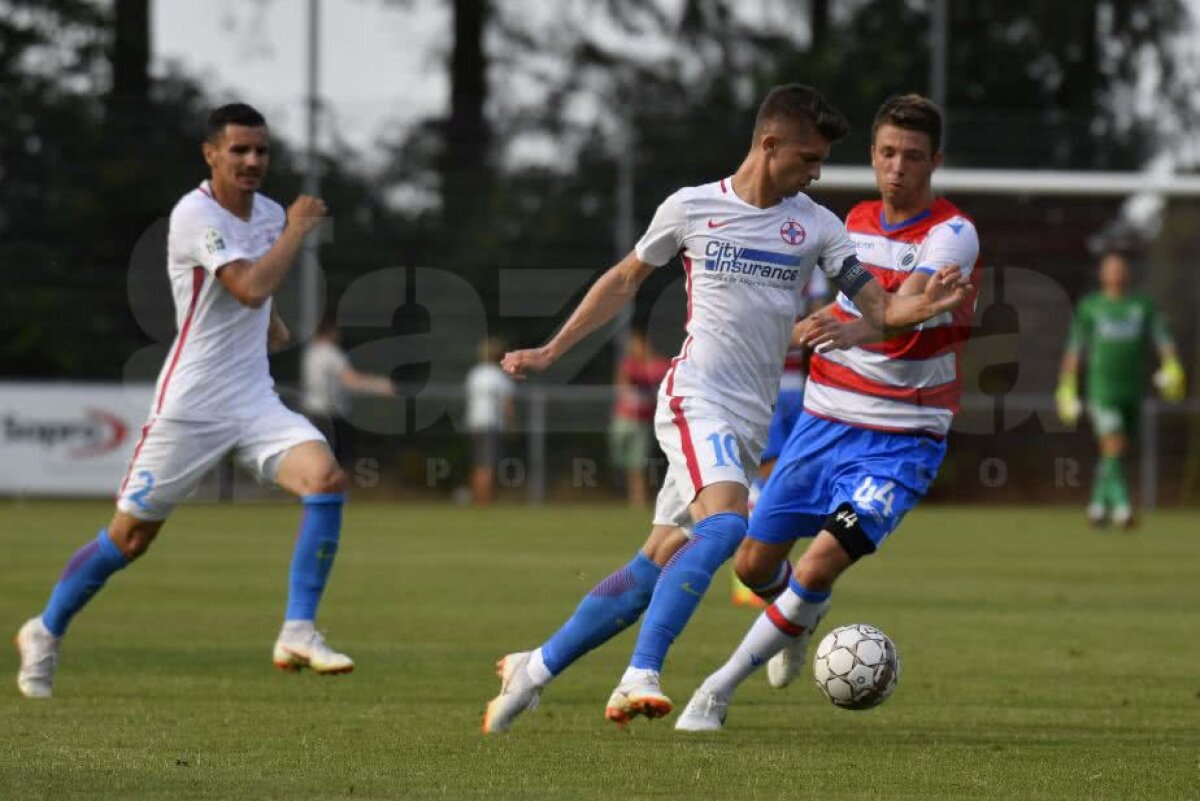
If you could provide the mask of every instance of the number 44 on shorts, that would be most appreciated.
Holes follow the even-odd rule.
[[[886,517],[891,515],[894,499],[895,482],[889,480],[878,485],[872,477],[866,477],[853,494],[853,499],[856,505],[862,508],[871,509],[877,502],[881,514]]]

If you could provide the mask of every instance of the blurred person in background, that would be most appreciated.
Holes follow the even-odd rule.
[[[1099,266],[1100,290],[1083,297],[1077,308],[1061,365],[1055,404],[1061,421],[1074,426],[1084,408],[1079,398],[1077,377],[1081,358],[1087,362],[1086,389],[1087,409],[1101,454],[1094,476],[1091,498],[1086,510],[1087,519],[1097,527],[1112,523],[1129,529],[1136,524],[1122,462],[1130,438],[1136,431],[1141,407],[1144,357],[1151,344],[1157,349],[1160,365],[1153,382],[1166,402],[1179,402],[1184,396],[1187,383],[1172,340],[1153,299],[1131,290],[1131,273],[1127,255],[1112,249],[1102,255]]]
[[[610,457],[614,467],[624,471],[626,497],[630,507],[644,507],[647,500],[647,465],[651,450],[655,409],[658,389],[669,368],[669,361],[652,350],[644,331],[635,329],[630,331],[625,353],[618,366],[614,380],[616,394],[609,434]]]
[[[500,367],[499,362],[504,354],[504,344],[497,339],[489,338],[480,345],[479,362],[468,372],[465,383],[467,428],[472,439],[472,467],[470,483],[472,498],[476,505],[487,506],[494,498],[495,478],[502,451],[502,435],[514,417],[514,383]]]
[[[305,351],[301,361],[302,408],[304,412],[328,439],[339,464],[346,465],[350,462],[353,426],[348,422],[351,407],[350,392],[392,397],[396,396],[396,386],[387,377],[359,372],[353,368],[347,355],[340,346],[340,333],[332,317],[324,317],[321,322],[314,338]]]

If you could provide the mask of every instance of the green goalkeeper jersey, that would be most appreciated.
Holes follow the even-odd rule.
[[[1153,301],[1145,296],[1133,294],[1115,300],[1098,291],[1085,297],[1080,303],[1072,323],[1068,348],[1086,359],[1086,393],[1090,402],[1102,405],[1115,405],[1136,402],[1141,399],[1144,355],[1151,344],[1162,346],[1170,343],[1169,335]]]

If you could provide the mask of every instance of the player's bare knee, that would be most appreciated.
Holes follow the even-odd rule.
[[[109,537],[128,562],[140,557],[147,551],[156,537],[161,524],[140,522],[130,525],[118,525],[110,526],[108,533]]]
[[[828,561],[814,558],[808,558],[807,552],[795,565],[793,574],[797,582],[803,587],[814,592],[830,591],[840,571],[834,571]]]
[[[670,559],[688,540],[688,535],[682,527],[673,526],[655,525],[642,548],[643,554],[662,568]]]
[[[345,491],[347,482],[345,473],[339,466],[333,465],[327,470],[318,475],[313,482],[310,493],[327,494],[339,494]]]
[[[773,579],[778,568],[778,561],[763,557],[767,556],[759,549],[752,547],[752,541],[746,539],[735,555],[734,566],[735,572],[741,582],[751,587],[758,587],[766,584]]]

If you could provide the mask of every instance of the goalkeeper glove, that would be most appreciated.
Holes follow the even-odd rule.
[[[1163,399],[1170,403],[1176,403],[1183,400],[1186,389],[1186,382],[1184,373],[1181,365],[1177,358],[1172,357],[1163,361],[1162,365],[1153,378],[1154,383]]]
[[[1068,375],[1061,378],[1055,394],[1057,413],[1061,421],[1068,426],[1074,426],[1078,420],[1082,410],[1082,406],[1078,397],[1074,375]]]

